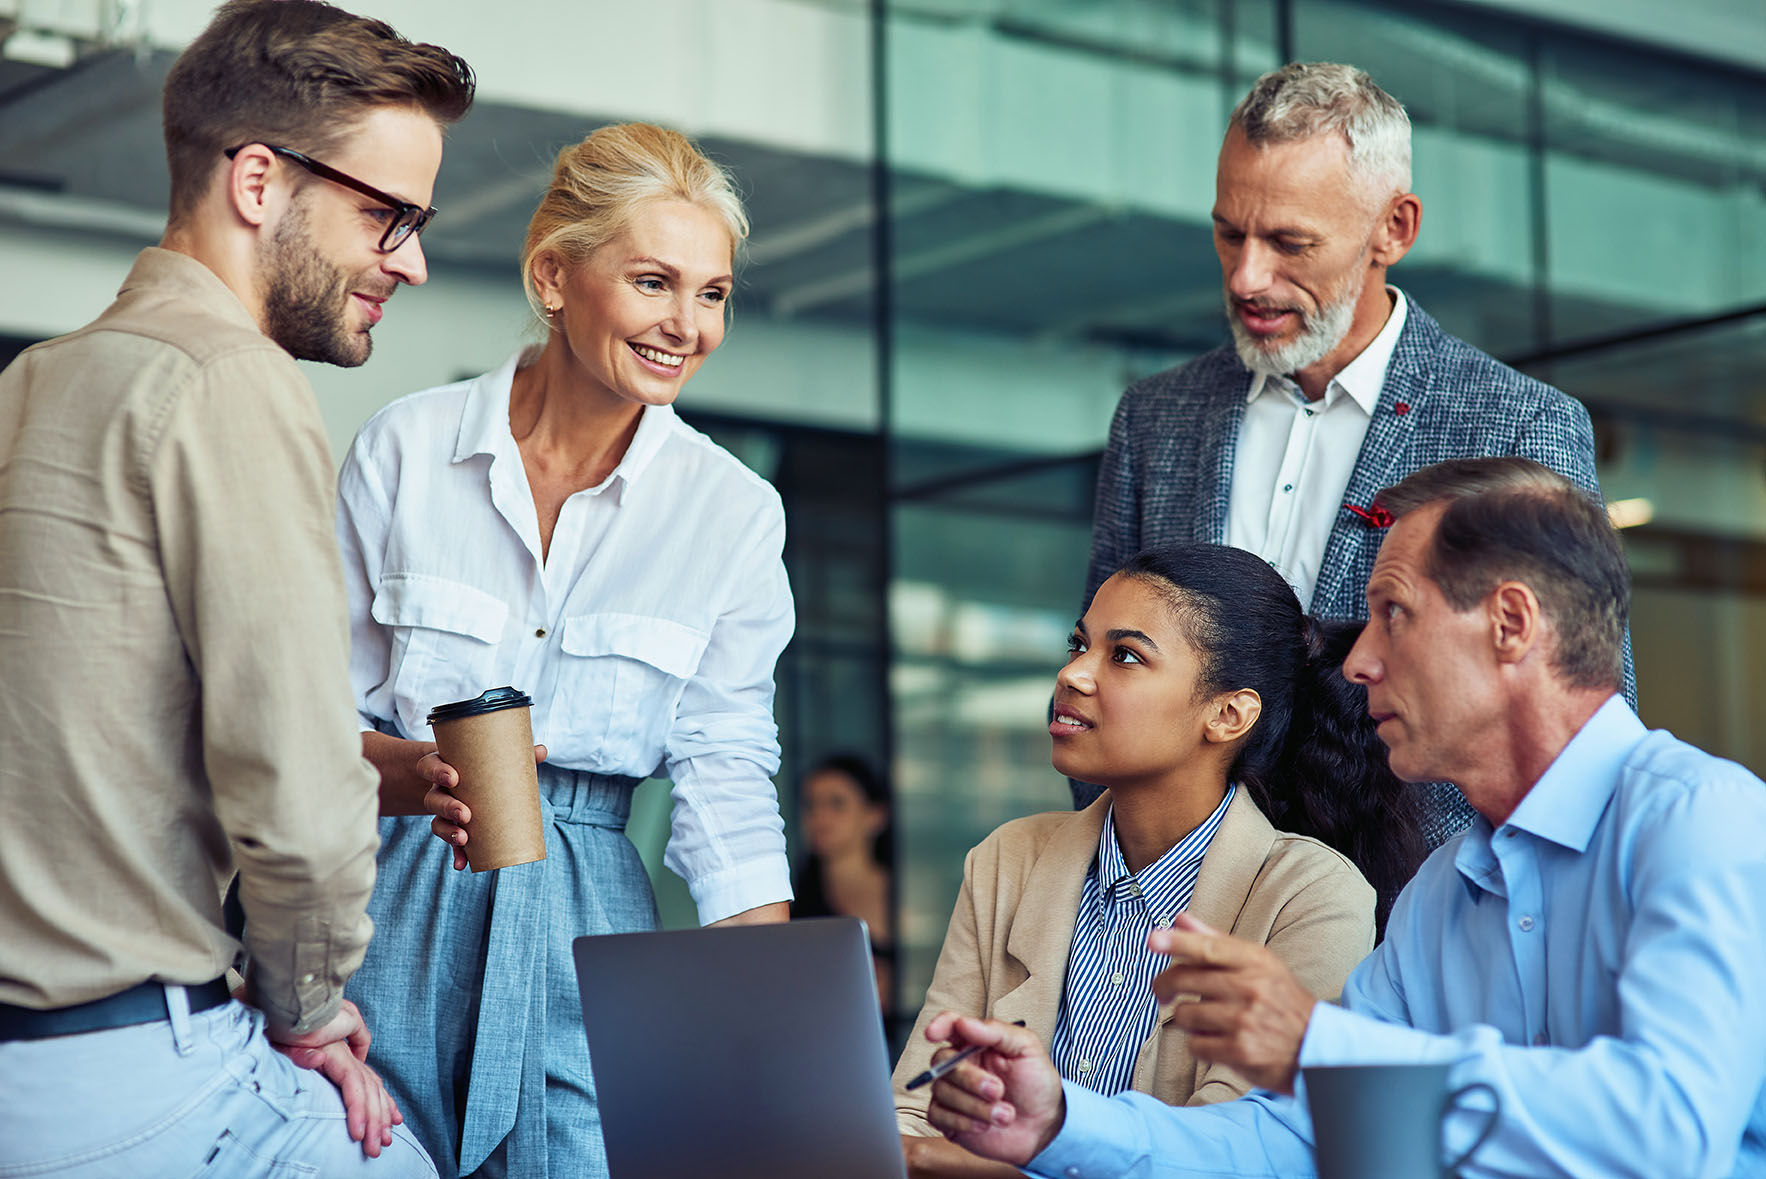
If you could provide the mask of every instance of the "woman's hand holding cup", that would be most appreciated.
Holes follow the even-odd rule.
[[[431,825],[432,833],[451,847],[454,870],[464,870],[468,865],[465,849],[469,835],[465,827],[471,820],[471,809],[451,792],[459,786],[458,771],[442,759],[437,749],[431,748],[421,755],[416,764],[417,773],[430,785],[423,798],[423,806],[433,816]],[[535,744],[534,749],[535,764],[543,763],[548,755],[544,744]]]

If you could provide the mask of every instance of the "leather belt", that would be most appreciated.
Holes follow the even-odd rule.
[[[41,1010],[0,1003],[0,1041],[32,1040],[90,1032],[170,1019],[165,983],[147,981],[102,999],[62,1008]],[[232,996],[223,979],[185,988],[191,1014],[206,1011],[229,1001]]]

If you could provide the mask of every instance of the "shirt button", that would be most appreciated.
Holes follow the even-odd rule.
[[[1113,986],[1120,987],[1124,984],[1126,980],[1124,974],[1120,972],[1116,972],[1111,977],[1110,981]]]
[[[536,628],[534,633],[536,638],[543,638],[547,636],[547,631],[544,627]]]
[[[1082,1074],[1089,1074],[1093,1068],[1093,1064],[1089,1059],[1081,1058],[1078,1063],[1078,1071]]]
[[[313,983],[315,979],[315,975],[312,973],[306,973],[301,980],[302,985],[309,985]]]
[[[1137,897],[1141,896],[1142,892],[1138,882],[1130,882],[1129,889],[1129,895]]]
[[[1158,929],[1169,929],[1173,923],[1172,917],[1160,917],[1155,924]]]
[[[1550,1043],[1547,1034],[1542,1031],[1535,1034],[1532,1040],[1532,1044],[1537,1047],[1545,1047]]]
[[[1310,417],[1314,416],[1315,412],[1312,408],[1307,408],[1303,411],[1306,417]]]
[[[1284,493],[1291,493],[1293,489],[1293,485],[1291,484],[1284,484],[1282,489]]]
[[[1529,915],[1525,915],[1520,917],[1517,923],[1522,932],[1532,932],[1535,923],[1533,917]]]

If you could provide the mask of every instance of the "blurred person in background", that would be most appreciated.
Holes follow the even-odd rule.
[[[880,1002],[886,1016],[892,1013],[894,952],[892,906],[893,843],[888,785],[863,757],[840,752],[821,759],[800,781],[799,818],[806,849],[793,876],[793,917],[853,916],[865,921],[869,934]]]

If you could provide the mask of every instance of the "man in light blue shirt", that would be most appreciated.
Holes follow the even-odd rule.
[[[1447,1061],[1453,1086],[1485,1081],[1501,1098],[1501,1117],[1465,1176],[1766,1176],[1766,785],[1744,769],[1644,727],[1617,694],[1629,581],[1621,549],[1602,512],[1565,480],[1523,459],[1469,459],[1423,469],[1379,497],[1396,519],[1367,588],[1371,619],[1344,672],[1365,687],[1395,772],[1409,780],[1455,780],[1481,816],[1464,836],[1439,848],[1397,900],[1385,941],[1349,978],[1339,1007],[1313,1000],[1271,954],[1186,920],[1148,940],[1174,962],[1154,983],[1162,1002],[1186,995],[1176,1014],[1198,1056],[1234,1065],[1263,1088],[1237,1103],[1175,1110],[1137,1093],[1108,1099],[1059,1081],[1035,1040],[1020,1029],[947,1013],[927,1028],[931,1038],[992,1047],[950,1073],[935,1089],[930,1121],[969,1149],[1046,1176],[1302,1176],[1314,1171],[1301,1066]],[[1492,1118],[1488,1105],[1455,1111],[1444,1124],[1445,1155],[1466,1151]]]

